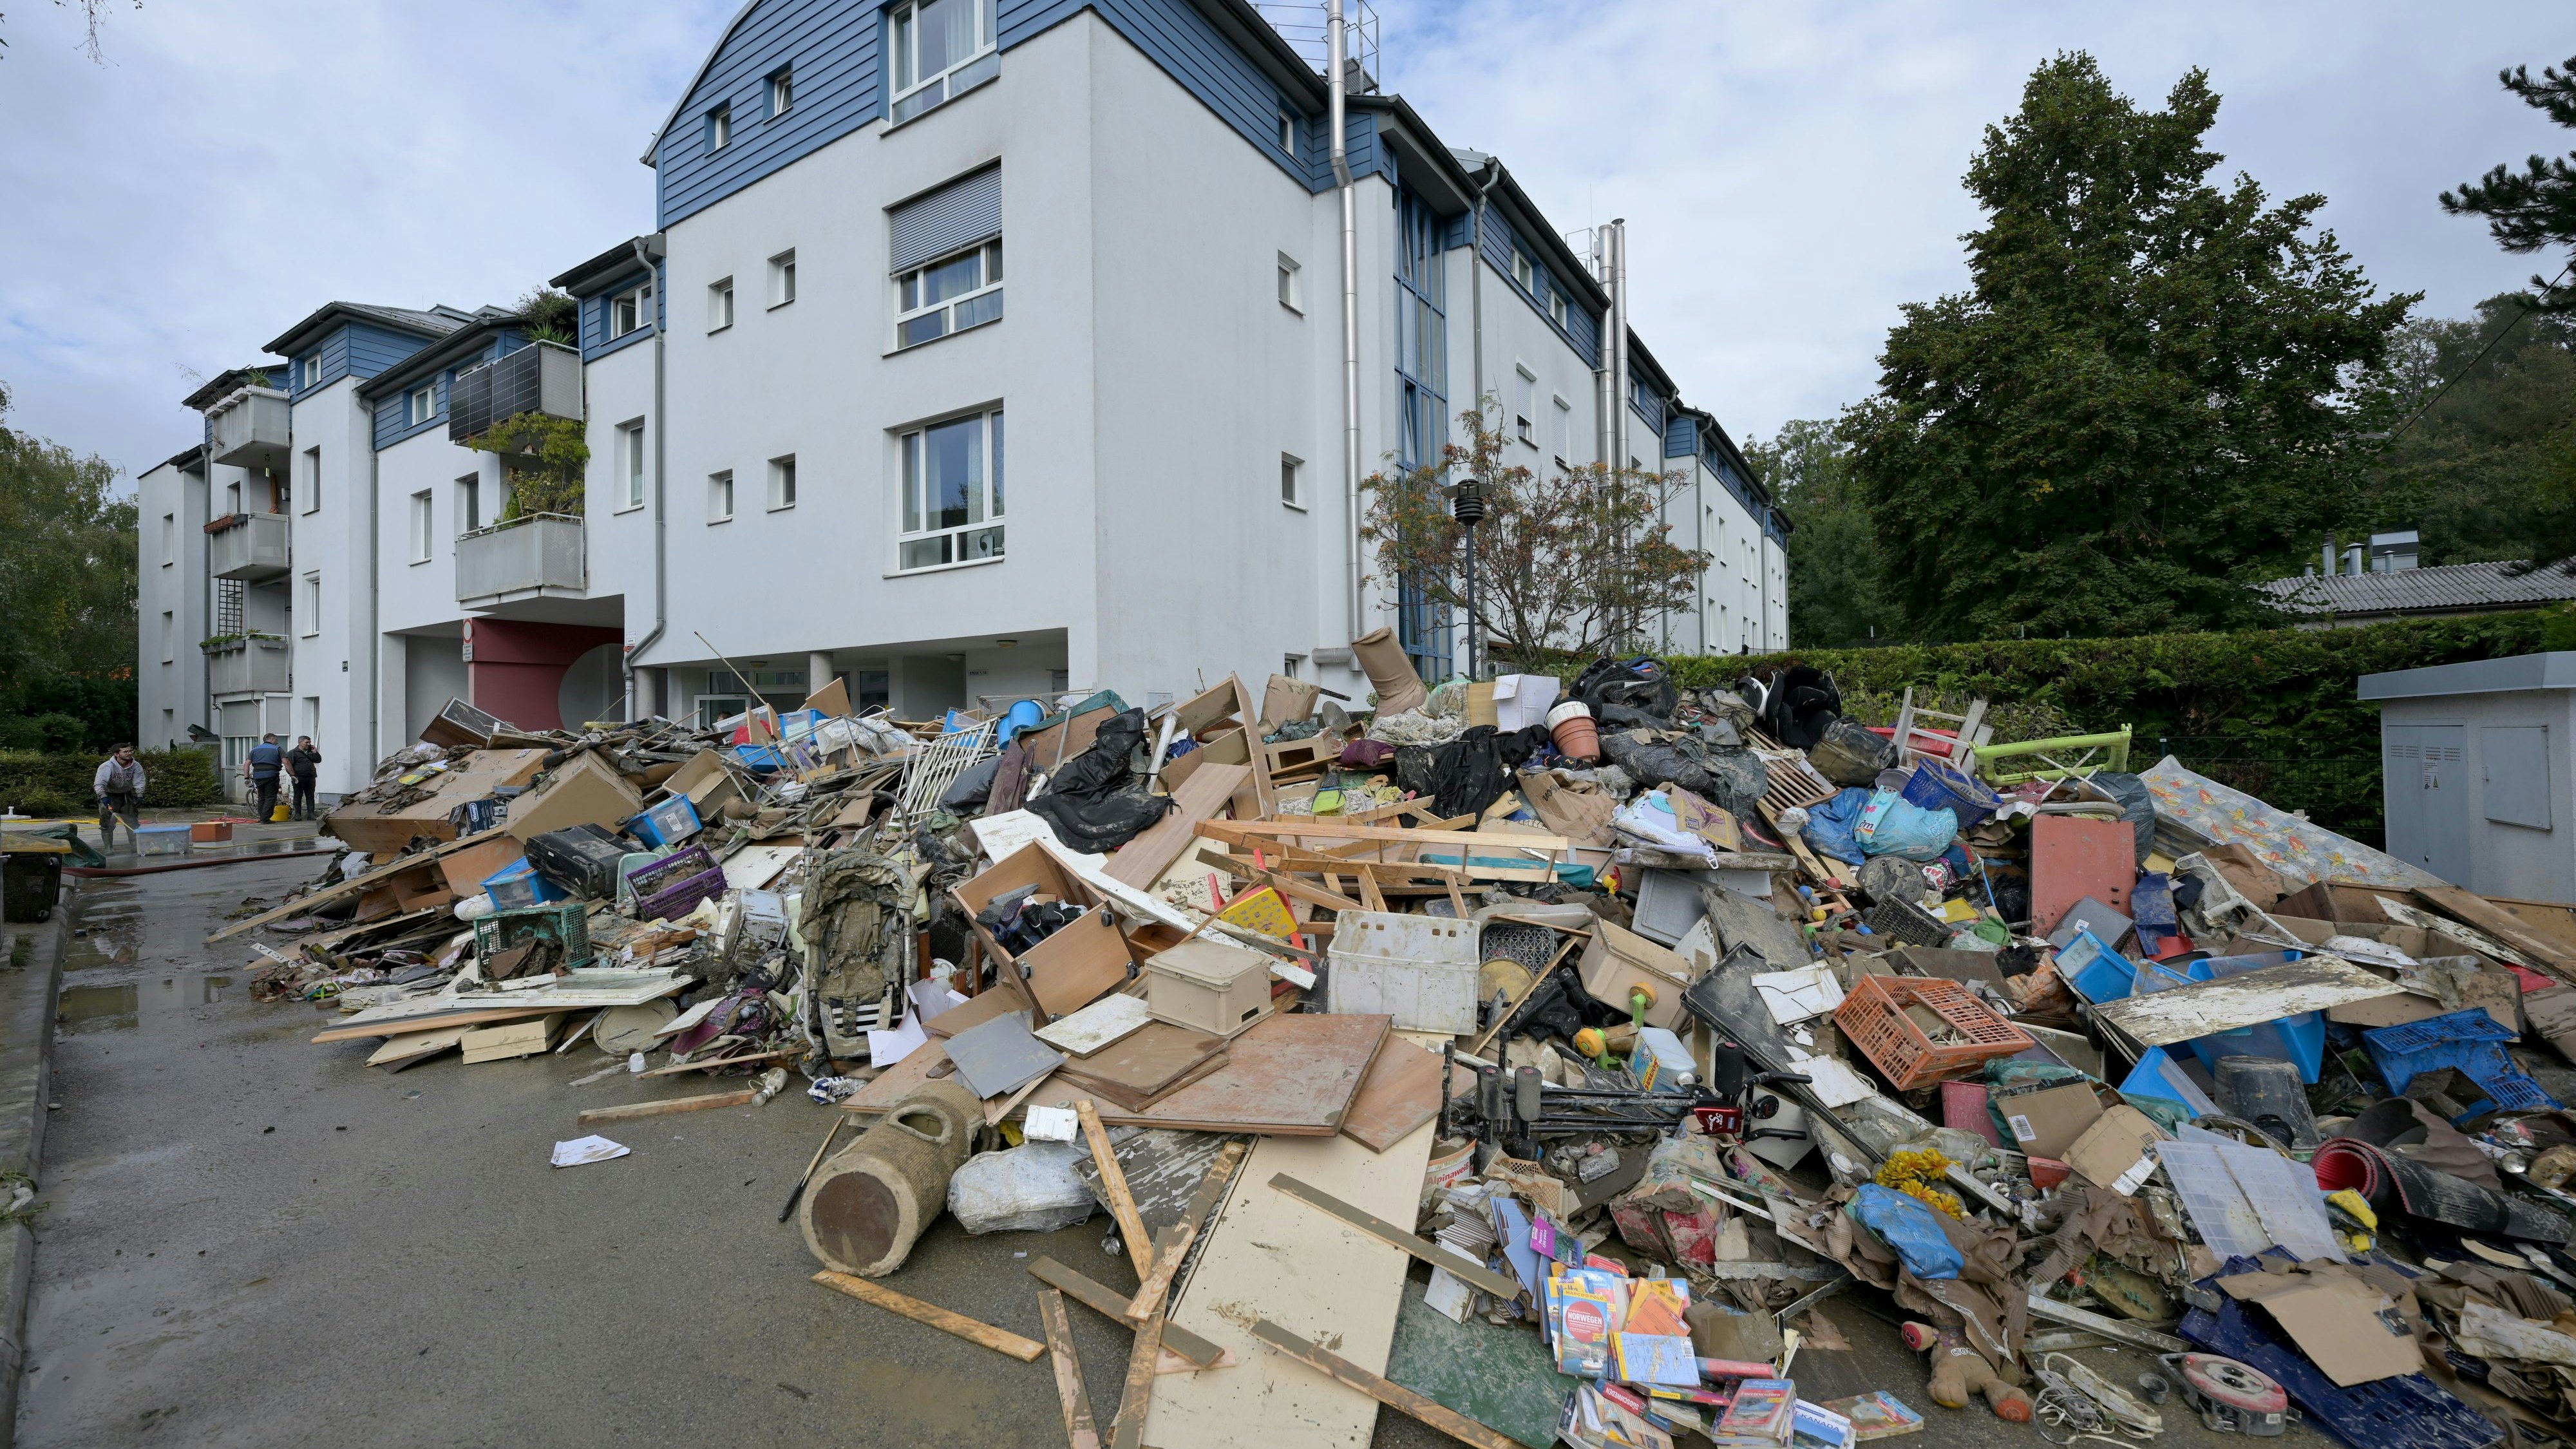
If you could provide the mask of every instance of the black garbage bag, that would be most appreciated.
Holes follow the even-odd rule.
[[[1598,728],[1605,729],[1641,728],[1652,729],[1665,729],[1671,727],[1672,721],[1631,706],[1613,703],[1595,707],[1595,715]]]
[[[2152,794],[2135,773],[2100,772],[2090,777],[2091,781],[2114,799],[2121,807],[2121,818],[2131,823],[2135,833],[2135,850],[2138,863],[2142,866],[2153,848],[2155,812]]]
[[[1543,725],[1506,733],[1493,726],[1474,726],[1465,731],[1457,740],[1429,748],[1428,784],[1435,810],[1443,816],[1480,815],[1512,785],[1514,768],[1529,758],[1548,742],[1548,733]],[[1399,778],[1403,751],[1399,750]]]
[[[1809,762],[1830,781],[1844,787],[1871,787],[1880,773],[1897,765],[1898,753],[1895,742],[1848,718],[1837,718],[1825,727],[1821,738],[1809,750]]]
[[[1004,757],[998,755],[971,766],[960,774],[940,799],[940,808],[950,814],[962,816],[985,809]]]
[[[1142,709],[1129,709],[1112,717],[1100,726],[1090,746],[1067,762],[1050,779],[1047,793],[1097,796],[1119,788],[1131,778],[1131,757],[1145,737],[1145,718]]]
[[[1060,842],[1074,851],[1103,854],[1117,849],[1160,820],[1173,805],[1168,797],[1150,796],[1140,789],[1127,789],[1090,797],[1051,793],[1024,807],[1048,821]]]
[[[1436,793],[1435,776],[1438,764],[1438,747],[1409,745],[1396,747],[1391,762],[1392,772],[1400,789],[1417,797],[1428,797]]]
[[[1716,782],[1707,766],[1708,752],[1693,733],[1667,730],[1633,729],[1601,733],[1601,746],[1606,757],[1645,787],[1671,783],[1715,802]]]
[[[1669,726],[1679,703],[1679,694],[1659,661],[1646,655],[1626,660],[1600,659],[1587,666],[1571,685],[1570,696],[1590,706],[1596,719],[1605,719],[1604,710],[1607,706],[1624,706],[1650,715],[1658,726]]]
[[[1793,749],[1809,749],[1822,739],[1827,728],[1841,715],[1841,696],[1830,675],[1811,666],[1793,665],[1776,673],[1770,684],[1763,710],[1763,728],[1778,742]]]

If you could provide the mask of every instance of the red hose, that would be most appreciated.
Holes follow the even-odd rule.
[[[326,856],[338,854],[337,846],[327,849],[239,855],[128,867],[63,867],[63,876],[83,878],[134,876],[257,861],[286,860],[319,855]]]

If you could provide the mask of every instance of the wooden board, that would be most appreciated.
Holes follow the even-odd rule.
[[[933,1071],[948,1063],[943,1043],[932,1041],[916,1049],[897,1064],[881,1072],[856,1093],[839,1104],[843,1110],[868,1115],[880,1114],[889,1110],[913,1090],[932,1079]]]
[[[1101,1442],[1074,1344],[1062,1293],[1052,1288],[1039,1289],[1041,1316],[1069,1442],[1069,1449],[1099,1449]]]
[[[666,972],[645,980],[645,973],[619,968],[602,968],[601,977],[632,984],[584,986],[581,972],[556,984],[517,992],[479,992],[471,994],[440,994],[358,1012],[342,1024],[317,1034],[312,1040],[319,1043],[366,1037],[382,1037],[436,1028],[523,1019],[544,1014],[645,1004],[681,992],[690,979]]]
[[[1195,827],[1225,808],[1237,789],[1252,775],[1249,765],[1210,764],[1195,771],[1172,793],[1173,808],[1161,819],[1112,854],[1105,870],[1110,876],[1138,889],[1149,888],[1195,836]]]
[[[1135,1110],[1173,1087],[1209,1061],[1226,1053],[1228,1043],[1214,1035],[1163,1022],[1151,1022],[1087,1058],[1071,1062],[1058,1069],[1061,1080],[1090,1091],[1124,1109]]]
[[[2438,910],[2498,938],[2510,946],[2535,958],[2542,968],[2563,979],[2576,980],[2576,956],[2541,931],[2535,930],[2511,913],[2470,892],[2448,885],[2439,887],[2418,887],[2415,895]]]
[[[2334,957],[2317,957],[2207,982],[2108,1002],[2096,1008],[2097,1019],[2124,1032],[2143,1046],[2168,1045],[2220,1031],[2236,1029],[2304,1012],[2399,993],[2400,987],[2362,968]]]
[[[1026,1271],[1044,1283],[1059,1290],[1124,1327],[1131,1327],[1125,1316],[1131,1299],[1043,1255],[1028,1262]],[[1167,1324],[1163,1342],[1163,1348],[1201,1367],[1215,1366],[1226,1351],[1189,1330]]]
[[[1045,1345],[932,1305],[863,1278],[827,1270],[813,1274],[812,1281],[1027,1363],[1032,1362],[1046,1351]]]
[[[458,1047],[470,1028],[453,1027],[439,1030],[416,1032],[389,1038],[365,1061],[367,1066],[382,1066],[395,1071]]]
[[[1265,1319],[1254,1326],[1257,1338],[1280,1353],[1330,1375],[1333,1379],[1477,1449],[1515,1449],[1518,1441],[1360,1367],[1307,1339]]]
[[[2545,938],[2572,956],[2576,956],[2576,908],[2563,904],[2487,895],[2482,898],[2496,908],[2511,916],[2525,928]]]
[[[744,1088],[679,1098],[667,1099],[582,1110],[576,1121],[582,1126],[750,1104],[757,1093],[756,1089]]]
[[[1275,1015],[1251,1027],[1230,1042],[1226,1064],[1202,1079],[1169,1094],[1146,1111],[1104,1116],[1105,1120],[1206,1131],[1328,1136],[1336,1133],[1392,1025],[1388,1015]]]
[[[328,887],[219,929],[205,938],[205,944],[212,944],[249,931],[309,911],[312,907],[364,891],[423,862],[500,837],[505,832],[499,827],[444,843],[437,848],[380,865],[336,885]]]
[[[1442,1056],[1408,1041],[1390,1040],[1381,1048],[1338,1130],[1374,1151],[1383,1152],[1438,1114],[1440,1107]]]
[[[1282,1172],[1271,1179],[1271,1186],[1392,1246],[1433,1267],[1441,1269],[1508,1304],[1521,1294],[1521,1285],[1449,1249],[1413,1234],[1408,1229],[1344,1201]]]
[[[1039,1040],[1073,1058],[1086,1059],[1145,1026],[1151,1020],[1143,998],[1115,992],[1058,1021],[1037,1029],[1034,1034]]]
[[[2039,935],[2054,929],[2068,910],[2089,895],[2126,915],[2137,876],[2135,828],[2125,820],[2089,819],[2065,815],[2043,815],[2033,821],[2030,848],[2032,930]]]
[[[541,1006],[450,1012],[405,1021],[341,1026],[326,1029],[310,1039],[314,1044],[326,1044],[339,1041],[416,1035],[431,1030],[468,1029],[492,1023],[524,1020],[552,1013],[568,1012],[579,1008]]]
[[[1170,1322],[1235,1353],[1242,1366],[1224,1373],[1176,1376],[1158,1384],[1144,1439],[1159,1449],[1229,1449],[1244,1442],[1247,1414],[1257,1418],[1263,1449],[1357,1449],[1371,1442],[1377,1402],[1308,1365],[1261,1346],[1252,1326],[1266,1318],[1301,1336],[1334,1344],[1334,1351],[1367,1372],[1383,1373],[1406,1278],[1407,1259],[1398,1251],[1268,1186],[1271,1178],[1284,1172],[1382,1217],[1409,1218],[1416,1210],[1435,1129],[1427,1125],[1381,1155],[1345,1138],[1263,1138],[1245,1161],[1170,1312]]]
[[[932,1038],[950,1038],[1012,1010],[1026,1011],[1025,1003],[1010,990],[1000,989],[983,992],[969,999],[966,1004],[953,1007],[937,1016],[923,1020],[923,1030]]]

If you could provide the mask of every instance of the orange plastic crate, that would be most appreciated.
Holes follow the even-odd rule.
[[[1833,1018],[1849,1041],[1899,1090],[1971,1074],[1990,1059],[2014,1055],[2035,1045],[2032,1038],[1988,1007],[1963,985],[1944,979],[1869,975],[1859,980]],[[1936,1044],[1905,1013],[1906,1006],[1924,1004],[1967,1039],[1956,1043]]]

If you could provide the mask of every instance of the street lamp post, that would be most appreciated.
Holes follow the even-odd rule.
[[[1465,538],[1465,596],[1468,614],[1466,675],[1471,681],[1479,678],[1479,632],[1477,610],[1476,527],[1486,512],[1483,480],[1471,476],[1461,480],[1453,490],[1453,517],[1463,526]]]

